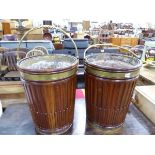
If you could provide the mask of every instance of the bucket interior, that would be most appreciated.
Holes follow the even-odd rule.
[[[109,69],[122,70],[138,68],[141,66],[141,61],[138,59],[134,57],[129,56],[121,54],[105,53],[99,53],[95,54],[86,56],[85,63],[100,68]]]
[[[77,58],[72,56],[60,54],[51,54],[53,55],[36,56],[31,57],[23,59],[18,62],[18,67],[21,69],[35,71],[44,71],[48,70],[53,71],[62,70],[76,65],[78,62]]]

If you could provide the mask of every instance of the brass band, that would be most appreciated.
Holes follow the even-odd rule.
[[[40,73],[36,74],[32,74],[28,73],[20,72],[21,76],[24,80],[37,81],[54,81],[59,80],[70,77],[71,76],[75,74],[76,74],[77,70],[77,68],[75,68],[73,69],[68,71],[56,73],[46,74],[38,74]]]
[[[104,78],[119,79],[124,79],[133,78],[139,76],[139,69],[132,71],[128,72],[124,72],[110,71],[112,70],[108,71],[104,70],[99,70],[99,69],[88,66],[85,66],[85,70],[86,72],[96,76]]]

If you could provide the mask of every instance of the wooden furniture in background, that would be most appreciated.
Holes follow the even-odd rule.
[[[135,100],[136,98],[136,102],[135,104],[139,110],[143,112],[146,117],[147,115],[148,120],[149,118],[150,120],[154,125],[155,123],[155,97],[154,93],[155,91],[155,85],[150,85],[152,86],[137,86],[135,90],[136,95]]]
[[[10,81],[4,82],[5,81],[1,82],[0,83],[0,98],[2,105],[3,108],[7,107],[10,104],[22,103],[26,103],[26,97],[25,99],[24,89],[21,83],[21,81]]]
[[[51,53],[53,53],[51,52],[55,49],[52,42],[48,40],[26,40],[28,41],[24,41],[22,42],[20,47],[22,48],[26,48],[30,50],[37,46],[42,46],[46,47],[47,50],[48,48],[48,52]],[[1,47],[10,48],[8,49],[13,48],[17,48],[19,43],[19,41],[0,41],[0,45]]]
[[[117,37],[119,38],[112,37],[111,39],[110,37],[110,41],[112,44],[120,46],[121,44],[121,38]]]
[[[63,49],[63,44],[59,43],[53,43],[55,50],[62,49]]]
[[[141,69],[140,72],[140,77],[138,78],[142,79],[141,78],[145,79],[145,82],[146,80],[148,84],[151,85],[155,85],[155,73],[154,75],[155,71],[154,68],[150,68],[146,66],[148,65],[144,64]]]
[[[133,47],[134,46],[138,45],[138,41],[139,39],[138,38],[126,37],[121,37],[123,38],[117,37],[111,37],[110,40],[111,43],[115,45],[121,46],[125,45],[129,45]]]
[[[7,68],[8,66],[7,71],[8,71],[4,76],[5,79],[8,80],[13,80],[17,78],[18,80],[20,76],[18,71],[17,68],[17,52],[18,52],[20,60],[21,59],[26,57],[26,52],[22,51],[8,51],[9,52],[5,52],[4,55],[4,59],[6,63]]]
[[[48,40],[52,42],[52,35],[51,34],[46,32],[46,33],[43,34],[43,38],[44,40]]]
[[[6,22],[2,22],[2,25],[3,35],[7,34],[11,34],[11,30],[10,23]]]
[[[89,31],[89,30],[91,26],[90,25],[90,21],[83,21],[82,24],[84,32],[85,31]]]

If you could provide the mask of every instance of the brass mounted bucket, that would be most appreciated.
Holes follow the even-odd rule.
[[[76,75],[78,64],[78,53],[77,48],[73,40],[72,40],[76,50],[76,57],[60,54],[55,54],[39,56],[35,56],[27,58],[20,60],[17,64],[21,76],[21,80],[24,86],[26,96],[31,113],[35,126],[37,133],[42,134],[63,134],[69,130],[72,125],[73,121],[74,111],[75,96],[76,86]],[[58,28],[53,26],[44,26],[42,27],[54,28]],[[30,30],[25,34],[27,35]],[[62,30],[63,34],[65,32]],[[21,40],[24,38],[23,36]]]
[[[110,128],[117,127],[122,125],[125,119],[128,109],[139,74],[140,68],[142,64],[140,60],[134,57],[122,54],[108,53],[101,53],[85,56],[88,49],[86,49],[84,54],[85,60],[85,88],[86,102],[87,120],[91,123],[101,127]],[[103,45],[105,44],[100,44]]]

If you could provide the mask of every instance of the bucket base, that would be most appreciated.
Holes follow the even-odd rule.
[[[116,126],[102,126],[95,123],[91,123],[90,121],[87,121],[87,130],[89,131],[90,128],[92,131],[92,132],[88,134],[92,134],[95,135],[93,134],[98,135],[121,135],[123,130],[123,123]]]
[[[110,125],[109,126],[105,125],[106,126],[98,124],[93,122],[90,122],[87,118],[87,122],[90,126],[95,127],[102,129],[108,129],[106,130],[110,129],[121,128],[123,126],[124,122],[120,124],[114,126]]]
[[[38,135],[58,135],[67,134],[70,130],[71,126],[72,128],[72,123],[71,125],[68,125],[58,129],[53,129],[49,130],[48,128],[48,130],[44,130],[37,127],[35,127],[35,130]]]

